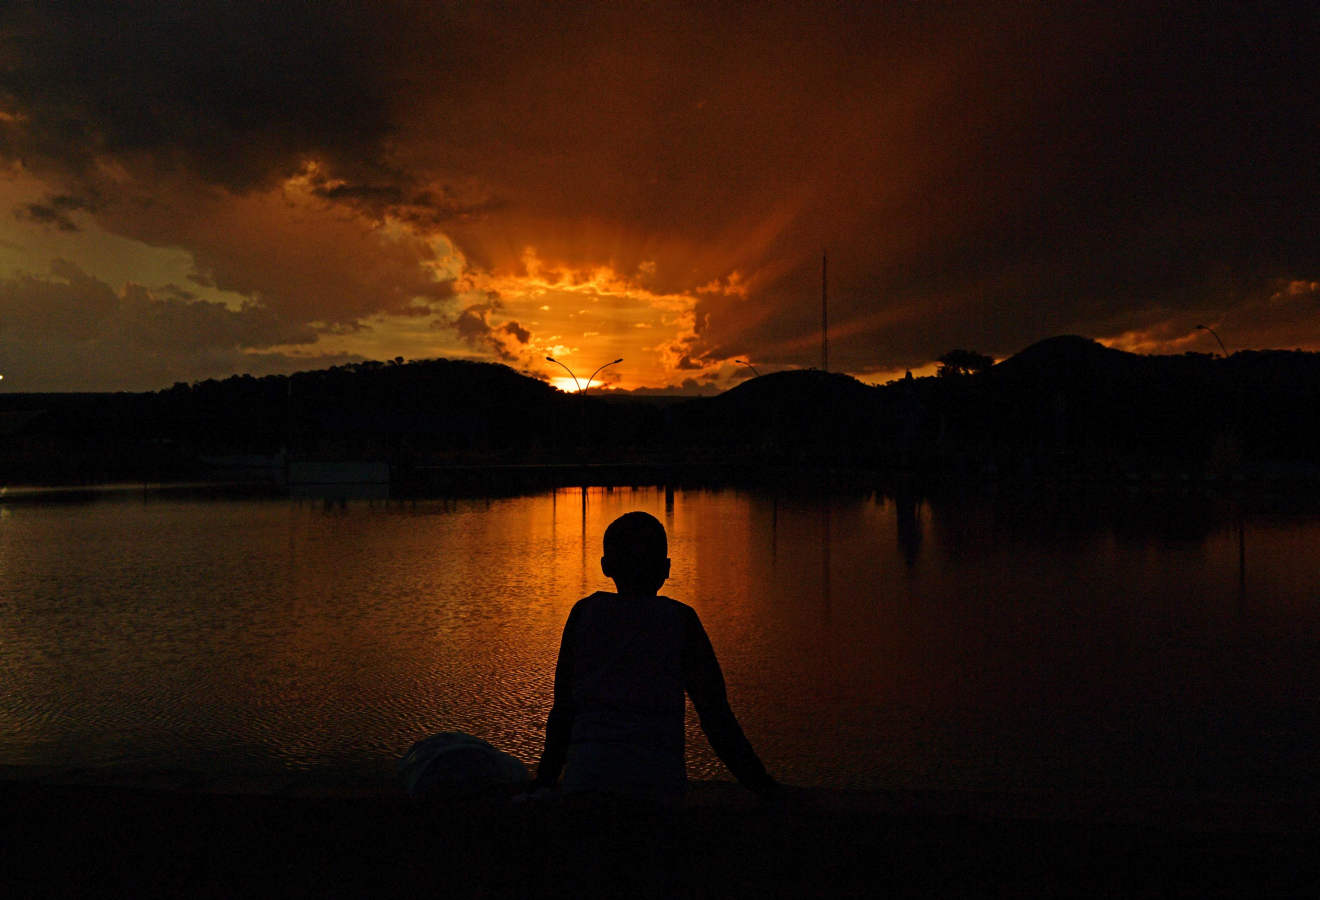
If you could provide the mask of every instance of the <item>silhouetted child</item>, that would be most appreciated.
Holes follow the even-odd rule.
[[[564,791],[592,791],[672,800],[681,798],[686,789],[684,742],[684,691],[691,698],[711,746],[743,786],[764,795],[776,792],[777,783],[768,775],[729,707],[723,677],[711,644],[693,608],[657,594],[671,571],[664,528],[658,520],[644,512],[630,512],[613,521],[604,534],[603,573],[615,582],[618,593],[597,592],[575,603],[565,625],[556,669],[553,706],[547,722],[545,747],[531,789],[553,785],[564,767]]]

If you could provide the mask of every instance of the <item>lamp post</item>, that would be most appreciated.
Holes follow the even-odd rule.
[[[585,388],[576,377],[575,373],[565,364],[550,356],[546,356],[546,361],[557,365],[564,369],[574,381],[577,391],[585,397],[585,396],[597,374],[603,369],[616,364],[621,363],[623,359],[619,358],[601,365],[588,377]]]
[[[623,359],[619,358],[601,365],[594,371],[583,386],[576,377],[575,373],[565,364],[551,356],[547,356],[545,361],[558,365],[566,371],[573,380],[578,392],[582,399],[581,430],[584,441],[586,436],[586,397],[592,382],[600,371],[607,367],[620,363]]]
[[[568,366],[549,355],[544,358],[549,362],[558,365],[566,371],[574,381],[577,391],[581,393],[581,385],[576,376]]]
[[[610,362],[603,364],[597,368],[587,380],[586,386],[582,390],[585,404],[585,394],[589,390],[592,381],[599,372],[605,368],[623,362],[621,357]]]
[[[737,364],[743,366],[751,370],[753,377],[759,377],[759,373],[755,367],[746,360],[733,360]]]
[[[1238,593],[1239,615],[1246,614],[1245,542],[1245,518],[1241,498],[1234,496],[1233,511],[1238,539]],[[1238,432],[1241,430],[1243,410],[1243,385],[1234,377],[1235,408],[1234,419],[1229,426],[1232,430],[1224,439],[1226,447],[1224,454],[1226,459],[1224,464],[1236,466],[1239,462]],[[1217,333],[1211,327],[1199,323],[1195,329],[1208,331],[1219,344],[1223,357],[1227,360],[1228,356],[1225,346]]]
[[[1210,333],[1218,343],[1221,349],[1222,354],[1226,359],[1228,356],[1225,346],[1217,333],[1211,328],[1203,324],[1199,324],[1195,326],[1197,330],[1204,330]]]
[[[1233,410],[1231,419],[1225,420],[1225,433],[1223,439],[1222,453],[1228,458],[1220,461],[1234,465],[1238,463],[1239,448],[1238,441],[1242,438],[1244,386],[1229,366],[1227,372],[1229,382],[1233,395]],[[1215,330],[1204,324],[1197,324],[1195,329],[1209,332],[1215,338],[1221,349],[1222,357],[1227,363],[1228,357],[1225,345]],[[1220,453],[1212,453],[1213,457]]]

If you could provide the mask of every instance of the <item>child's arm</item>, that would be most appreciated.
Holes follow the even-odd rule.
[[[537,774],[530,786],[532,790],[551,786],[556,782],[565,763],[575,712],[572,694],[572,683],[576,635],[577,605],[569,616],[564,628],[556,666],[552,708],[547,720],[545,746],[537,768]]]
[[[689,609],[685,631],[683,661],[684,686],[697,712],[702,726],[714,750],[738,781],[751,790],[763,794],[773,791],[778,785],[767,772],[746,737],[728,703],[725,683],[711,643],[696,613]]]

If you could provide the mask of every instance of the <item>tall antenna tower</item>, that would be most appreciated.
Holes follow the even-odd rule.
[[[829,372],[828,331],[827,294],[827,251],[823,251],[822,258],[821,303],[821,317],[822,325],[821,329],[822,347],[822,372]]]

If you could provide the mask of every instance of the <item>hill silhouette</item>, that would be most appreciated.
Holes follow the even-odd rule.
[[[1138,363],[1141,358],[1133,354],[1107,347],[1093,340],[1077,335],[1062,335],[1041,340],[997,364],[992,370],[998,378],[1026,378],[1047,375],[1052,379],[1075,379],[1081,377],[1110,377]]]
[[[745,409],[758,408],[768,409],[785,403],[797,407],[819,402],[823,399],[851,399],[855,402],[867,402],[871,388],[853,377],[842,373],[830,373],[815,369],[779,371],[749,379],[713,398],[713,402],[717,407],[731,405]]]
[[[1228,358],[1208,355],[1145,356],[1112,349],[1082,337],[1069,334],[1040,341],[985,371],[866,385],[847,375],[806,369],[754,377],[717,396],[682,400],[569,395],[500,364],[445,360],[368,362],[282,376],[234,376],[143,394],[0,395],[0,483],[159,480],[208,476],[203,460],[225,455],[322,460],[383,460],[400,469],[454,465],[573,463],[719,464],[726,467],[837,466],[943,474],[1004,475],[1079,474],[1106,477],[1149,470],[1202,476],[1273,470],[1320,471],[1320,354],[1296,351],[1241,351]]]
[[[1245,462],[1318,462],[1316,400],[1320,398],[1320,354],[1291,351],[1243,351],[1226,358],[1197,353],[1178,355],[1139,355],[1110,348],[1072,334],[1040,341],[978,376],[931,380],[923,386],[927,402],[940,418],[941,435],[927,435],[927,448],[934,452],[959,452],[1010,470],[1028,465],[1061,464],[1089,471],[1162,468],[1196,472],[1218,469],[1221,475]]]
[[[779,372],[752,378],[717,396],[689,401],[682,409],[676,424],[689,442],[754,459],[788,462],[810,460],[861,461],[876,444],[875,414],[878,397],[875,389],[847,375],[811,369]]]

